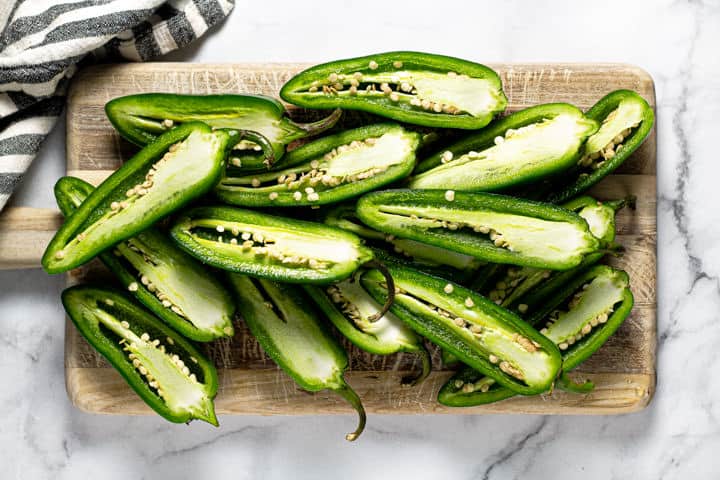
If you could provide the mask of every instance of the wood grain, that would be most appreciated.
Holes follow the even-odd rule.
[[[414,356],[406,354],[384,357],[367,354],[347,344],[352,369],[347,376],[370,412],[401,414],[430,413],[530,413],[553,414],[611,414],[635,411],[647,405],[654,393],[656,329],[656,144],[654,131],[644,145],[614,174],[591,191],[600,199],[620,198],[633,193],[638,199],[636,211],[622,210],[617,221],[620,242],[627,248],[624,255],[609,262],[629,272],[637,304],[630,318],[601,350],[576,370],[578,376],[596,381],[597,389],[587,396],[556,392],[548,396],[512,399],[484,407],[450,409],[436,404],[437,390],[452,372],[436,371],[422,386],[412,389],[399,388],[399,378],[420,367]],[[110,98],[133,93],[157,91],[185,93],[261,93],[275,96],[281,84],[306,65],[286,64],[207,65],[148,63],[104,66],[84,70],[76,78],[69,93],[67,155],[69,172],[97,184],[137,149],[117,137],[104,115],[103,106]],[[218,412],[228,414],[330,414],[351,412],[343,402],[329,392],[311,395],[301,391],[265,356],[242,322],[238,321],[236,337],[204,346],[219,369],[221,386],[217,401]],[[611,90],[625,88],[636,90],[655,106],[654,82],[645,72],[633,66],[612,64],[492,64],[502,76],[511,112],[538,103],[566,101],[586,109]],[[151,411],[136,397],[113,369],[86,344],[69,321],[66,331],[66,384],[71,400],[80,408],[89,412],[124,414],[147,414]],[[99,263],[94,262],[70,273],[69,282],[106,278],[108,274]],[[292,116],[305,119],[319,115],[292,108]],[[433,352],[433,365],[441,371],[438,352]],[[353,123],[352,113],[344,121]]]

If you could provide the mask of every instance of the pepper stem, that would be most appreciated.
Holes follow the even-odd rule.
[[[589,393],[595,388],[595,384],[591,380],[586,380],[582,383],[577,382],[572,380],[564,371],[559,378],[556,383],[557,387],[562,390],[573,393]]]
[[[637,197],[634,195],[629,195],[622,199],[604,202],[606,206],[609,206],[616,212],[625,207],[626,206],[632,210],[636,210]]]
[[[241,141],[247,139],[260,146],[262,150],[264,157],[263,163],[269,168],[271,168],[275,161],[275,155],[273,147],[269,140],[263,135],[258,132],[250,130],[232,130],[237,132],[237,138],[235,145]]]
[[[395,289],[394,280],[390,272],[385,265],[376,259],[371,259],[362,266],[369,268],[377,269],[384,277],[387,285],[388,297],[380,311],[368,317],[368,321],[373,322],[383,317],[389,310],[394,302],[395,294]]]
[[[402,379],[401,385],[410,387],[418,385],[428,377],[432,368],[432,364],[430,354],[426,347],[424,345],[420,345],[416,353],[420,359],[422,364],[422,371],[416,376],[407,376]]]
[[[331,114],[324,118],[315,122],[307,123],[292,123],[298,128],[302,130],[306,133],[306,136],[316,135],[333,127],[338,122],[342,115],[342,110],[338,108],[334,110]]]
[[[355,431],[347,434],[345,437],[347,441],[353,441],[357,439],[364,430],[366,422],[366,413],[358,394],[348,385],[344,383],[339,389],[334,390],[337,394],[347,401],[357,412],[359,418],[357,427]]]

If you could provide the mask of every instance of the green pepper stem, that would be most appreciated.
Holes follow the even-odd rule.
[[[358,395],[349,385],[345,384],[339,388],[334,390],[337,394],[347,401],[357,412],[359,418],[357,427],[355,431],[347,434],[345,437],[347,441],[353,441],[357,439],[364,430],[366,422],[366,412]]]
[[[385,265],[376,259],[371,259],[362,266],[369,268],[373,268],[379,271],[385,279],[387,286],[388,296],[385,303],[380,311],[368,317],[369,322],[373,322],[383,317],[389,310],[394,302],[395,294],[395,287],[394,280],[390,272]]]
[[[410,387],[418,385],[428,377],[432,368],[432,364],[430,354],[426,347],[424,345],[420,345],[416,353],[420,359],[422,364],[422,370],[417,376],[407,376],[402,379],[402,386],[408,386]]]
[[[258,132],[250,130],[232,130],[238,133],[235,143],[236,144],[245,139],[247,139],[259,145],[262,149],[264,157],[263,163],[269,168],[271,168],[275,161],[275,154],[271,143],[266,137]]]
[[[586,380],[582,383],[576,382],[569,377],[564,371],[559,378],[556,383],[557,387],[562,390],[573,393],[589,393],[595,388],[595,384],[591,380]]]
[[[635,195],[629,195],[624,198],[619,200],[603,202],[606,205],[612,208],[616,212],[620,210],[626,206],[632,210],[636,210],[637,198]]]
[[[324,118],[315,122],[307,123],[292,123],[298,128],[306,132],[307,136],[316,135],[333,127],[338,122],[342,115],[342,110],[338,108],[334,110],[331,114]]]

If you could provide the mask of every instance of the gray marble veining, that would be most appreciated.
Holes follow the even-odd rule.
[[[83,414],[68,403],[63,384],[63,317],[59,302],[62,280],[37,271],[0,272],[0,408],[5,417],[0,425],[1,478],[86,478],[102,472],[102,478],[349,478],[452,478],[456,479],[553,478],[634,479],[717,478],[720,471],[720,383],[713,380],[720,366],[720,214],[717,198],[720,164],[715,147],[720,116],[720,1],[494,2],[339,2],[310,9],[307,2],[261,1],[240,1],[228,22],[206,40],[171,56],[171,60],[218,62],[267,61],[316,61],[393,49],[417,49],[450,54],[486,62],[539,61],[602,61],[635,63],[649,71],[656,80],[658,149],[659,350],[657,394],[649,407],[640,413],[616,417],[466,416],[372,416],[366,434],[354,445],[341,440],[354,421],[352,417],[223,417],[220,430],[206,425],[174,426],[154,417],[106,417]],[[53,133],[14,200],[15,205],[52,206],[51,186],[64,169],[64,125]]]

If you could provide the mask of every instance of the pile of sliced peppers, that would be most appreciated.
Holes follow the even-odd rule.
[[[635,91],[611,91],[586,113],[567,103],[536,105],[493,121],[508,105],[499,75],[487,66],[455,58],[416,52],[390,52],[317,65],[294,76],[280,90],[282,99],[302,108],[334,111],[314,123],[296,123],[278,100],[258,95],[184,95],[152,92],[113,99],[106,106],[107,116],[120,135],[142,149],[96,188],[78,178],[64,177],[55,185],[55,198],[66,220],[48,246],[41,263],[48,273],[63,273],[99,257],[124,291],[89,285],[74,286],[63,292],[62,303],[81,334],[101,353],[150,407],[173,423],[200,419],[217,426],[213,402],[218,386],[216,368],[192,344],[234,336],[234,314],[238,313],[267,355],[306,392],[334,391],[357,411],[360,423],[346,438],[354,441],[363,431],[366,418],[361,399],[344,377],[350,361],[337,336],[374,355],[413,355],[419,367],[403,379],[403,385],[416,386],[432,372],[430,343],[442,351],[443,366],[459,369],[439,391],[438,402],[448,406],[480,405],[520,395],[550,394],[554,387],[583,394],[593,390],[592,382],[576,383],[567,374],[600,348],[630,314],[633,302],[627,273],[599,263],[607,252],[622,252],[615,240],[615,213],[634,199],[602,201],[581,194],[622,164],[652,132],[654,110]],[[342,109],[365,111],[400,123],[370,123],[343,131],[338,126]],[[428,156],[432,138],[455,138],[464,130],[466,137]]]

